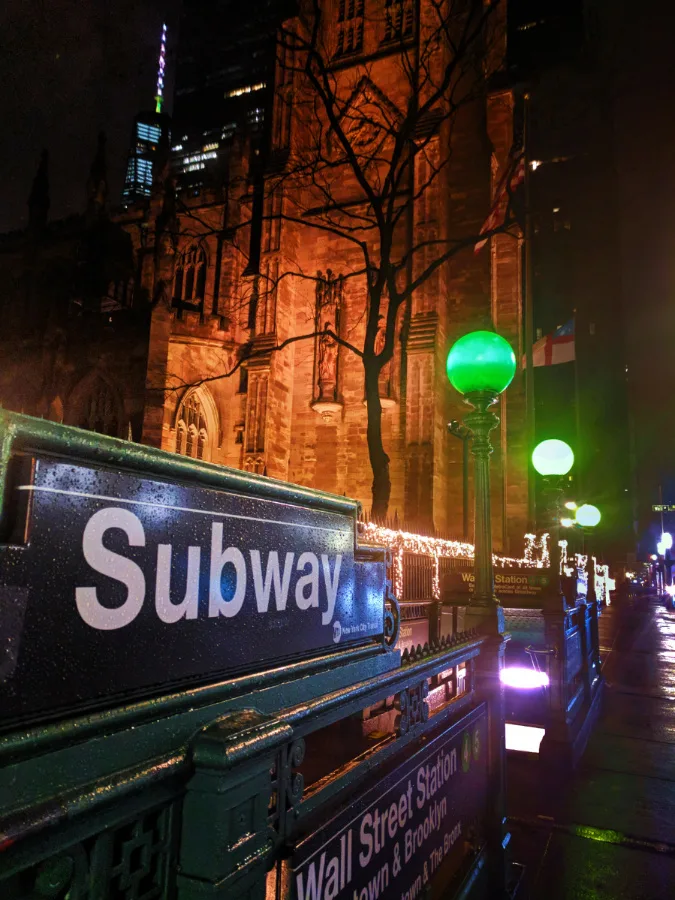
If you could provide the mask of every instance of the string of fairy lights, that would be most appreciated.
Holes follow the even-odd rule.
[[[432,594],[435,599],[440,599],[440,559],[445,558],[470,561],[474,560],[474,545],[469,542],[430,537],[385,527],[369,522],[360,522],[359,527],[360,538],[364,543],[386,547],[392,554],[392,589],[395,596],[401,596],[403,587],[404,554],[408,553],[430,557],[432,561]],[[524,555],[520,559],[493,553],[493,565],[502,568],[512,567],[540,569],[550,566],[549,536],[546,532],[538,536],[530,533],[524,535]],[[560,544],[561,550],[561,571],[570,576],[576,571],[579,578],[585,579],[588,556],[576,553],[572,559],[568,558],[567,541],[563,540]],[[609,591],[613,589],[615,583],[610,579],[608,566],[600,565],[593,557],[595,564],[596,593],[599,599],[609,602]]]

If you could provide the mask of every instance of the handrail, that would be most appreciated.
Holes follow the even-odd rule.
[[[3,500],[6,470],[11,454],[15,452],[44,451],[74,459],[130,469],[142,474],[188,480],[206,486],[242,493],[254,489],[259,496],[279,502],[301,504],[311,503],[314,507],[352,517],[356,526],[360,506],[359,501],[216,464],[194,459],[156,448],[12,412],[0,408],[0,508]]]

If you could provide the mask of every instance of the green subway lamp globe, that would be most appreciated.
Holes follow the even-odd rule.
[[[507,341],[497,333],[486,331],[474,331],[457,340],[450,350],[447,358],[446,369],[448,378],[453,387],[461,394],[482,391],[497,393],[503,392],[513,379],[516,368],[515,354]]]
[[[556,475],[561,476],[569,472],[574,462],[574,454],[571,448],[563,441],[556,439],[549,439],[538,444],[532,454],[532,462],[535,469],[542,476]]]
[[[594,527],[600,522],[601,514],[598,508],[591,504],[584,504],[577,509],[576,516],[577,523],[583,527]]]

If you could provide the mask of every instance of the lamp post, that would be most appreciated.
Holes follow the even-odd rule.
[[[551,577],[549,589],[547,596],[549,606],[565,608],[566,602],[561,587],[559,534],[562,490],[561,485],[561,478],[569,472],[574,462],[573,450],[564,441],[549,438],[536,446],[532,454],[533,467],[544,479],[546,490],[547,509],[549,516],[550,549],[549,550]]]
[[[462,441],[462,493],[463,503],[462,507],[463,515],[463,540],[469,541],[469,496],[468,469],[469,441],[471,436],[471,432],[467,427],[456,420],[452,420],[447,427],[448,433]]]
[[[492,610],[500,609],[494,590],[491,525],[489,460],[493,449],[490,440],[490,432],[498,425],[499,419],[492,410],[502,392],[507,388],[514,376],[516,367],[515,354],[506,340],[494,332],[476,331],[463,336],[452,346],[447,359],[447,373],[449,381],[473,409],[464,418],[464,423],[471,433],[471,452],[474,458],[475,532],[475,584],[471,606]],[[494,625],[503,625],[503,612],[500,617],[496,617]]]
[[[465,628],[474,627],[487,636],[475,665],[477,695],[487,704],[489,712],[488,794],[491,807],[487,834],[488,890],[490,897],[506,896],[504,847],[507,842],[503,827],[505,812],[505,752],[504,691],[500,676],[503,665],[506,639],[504,613],[495,595],[492,553],[489,462],[492,449],[489,436],[500,420],[491,409],[514,377],[516,366],[515,354],[506,340],[493,332],[477,331],[460,338],[452,347],[447,358],[447,374],[450,382],[472,409],[463,419],[471,434],[471,452],[474,458],[474,570],[475,576],[474,593],[465,611]]]

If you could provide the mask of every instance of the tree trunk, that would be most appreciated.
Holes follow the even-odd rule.
[[[372,361],[364,359],[367,412],[367,439],[370,463],[373,474],[372,491],[372,518],[379,521],[384,520],[387,515],[391,490],[389,466],[389,458],[383,447],[381,422],[382,418],[382,409],[379,393],[379,383],[380,367]]]

